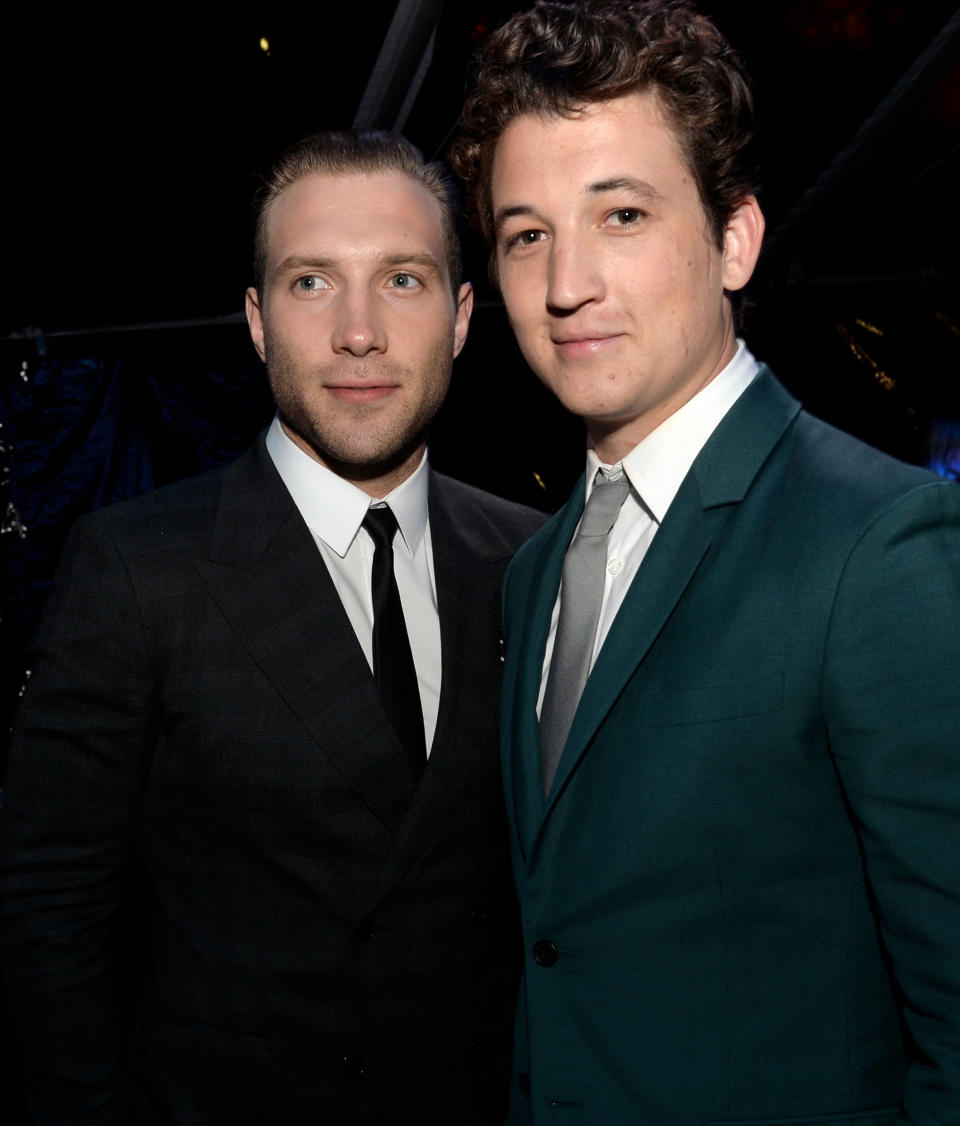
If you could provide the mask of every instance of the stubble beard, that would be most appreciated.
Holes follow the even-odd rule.
[[[361,360],[307,368],[281,344],[267,339],[265,343],[267,374],[282,423],[324,464],[339,475],[354,481],[371,480],[392,475],[421,448],[426,440],[430,424],[445,397],[452,367],[452,340],[441,340],[424,359],[422,370],[416,375],[410,369],[380,360],[372,362]],[[369,404],[336,403],[335,408],[326,410],[310,397],[311,388],[322,396],[322,386],[328,378],[345,378],[394,381],[405,389],[416,388],[420,395],[415,401],[410,397],[402,404],[389,401]]]

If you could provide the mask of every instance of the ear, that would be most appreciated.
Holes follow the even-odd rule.
[[[765,225],[763,214],[755,197],[750,194],[736,206],[725,227],[722,274],[723,288],[730,291],[738,290],[747,284],[754,270],[760,251]]]
[[[245,309],[249,330],[254,347],[262,361],[265,361],[264,331],[262,314],[259,296],[255,288],[250,287],[246,290],[245,299]]]
[[[473,310],[474,298],[472,283],[466,282],[461,285],[458,295],[455,316],[454,345],[453,357],[458,356],[466,341],[470,318]]]

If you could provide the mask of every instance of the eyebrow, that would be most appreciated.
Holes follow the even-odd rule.
[[[390,268],[405,266],[417,266],[423,269],[431,271],[438,275],[442,276],[443,271],[440,262],[431,254],[418,252],[409,254],[399,253],[386,256],[380,260],[385,267]]]
[[[663,202],[665,198],[662,193],[647,181],[626,175],[621,175],[590,183],[583,189],[583,193],[589,195],[598,195],[618,191],[625,191],[653,203]],[[504,223],[511,218],[519,217],[538,216],[539,212],[534,206],[527,204],[518,204],[501,208],[494,216],[494,231],[498,234]]]
[[[613,177],[590,184],[584,189],[587,194],[595,195],[618,191],[624,191],[632,193],[654,202],[662,202],[665,198],[661,192],[648,182],[631,176],[622,175]]]
[[[530,205],[514,205],[502,208],[497,211],[494,217],[494,230],[497,235],[501,228],[506,221],[515,217],[521,217],[532,216],[537,214],[536,210]]]
[[[303,268],[326,269],[334,265],[333,260],[316,256],[290,255],[279,263],[272,272],[275,275]]]

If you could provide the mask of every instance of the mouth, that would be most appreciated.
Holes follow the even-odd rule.
[[[380,402],[389,397],[395,392],[399,390],[399,384],[372,384],[366,382],[354,384],[326,384],[326,391],[338,401],[353,404],[372,404]]]
[[[579,333],[575,335],[556,336],[551,338],[553,344],[562,357],[568,359],[587,359],[602,353],[615,344],[623,334],[617,333],[601,334]]]

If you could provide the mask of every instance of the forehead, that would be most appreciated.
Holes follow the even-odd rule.
[[[313,173],[301,178],[280,194],[268,208],[265,226],[268,268],[292,254],[316,254],[328,258],[425,253],[434,255],[443,266],[443,213],[439,201],[423,184],[399,170],[369,173]]]
[[[501,207],[531,202],[519,197],[560,192],[566,196],[589,192],[591,186],[621,177],[641,179],[662,192],[696,188],[678,138],[655,92],[642,92],[587,105],[569,114],[524,114],[510,123],[496,144],[491,173],[491,197],[495,213]]]

